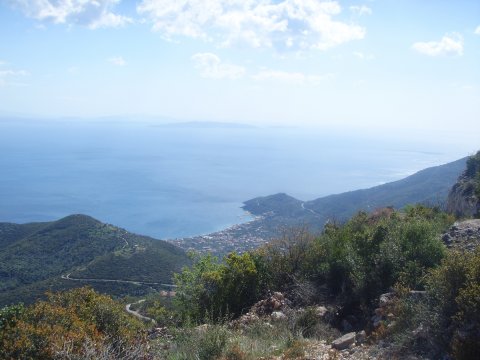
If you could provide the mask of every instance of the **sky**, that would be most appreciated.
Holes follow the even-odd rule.
[[[480,0],[379,0],[335,1],[297,0],[70,0],[0,0],[0,115],[18,115],[38,117],[157,117],[163,119],[238,122],[258,125],[311,126],[411,133],[451,132],[454,126],[460,136],[475,138],[480,132]]]

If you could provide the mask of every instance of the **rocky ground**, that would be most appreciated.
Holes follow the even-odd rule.
[[[480,219],[472,219],[454,223],[454,225],[450,227],[450,229],[442,235],[442,239],[447,247],[450,249],[465,251],[473,251],[480,243]]]
[[[383,340],[377,340],[373,334],[375,330],[382,326],[388,327],[394,324],[395,317],[390,311],[392,305],[396,299],[396,293],[387,293],[380,296],[378,307],[374,312],[368,327],[369,333],[364,330],[348,332],[329,341],[323,340],[306,339],[303,345],[304,355],[297,358],[304,360],[328,360],[337,359],[354,360],[399,358],[396,350],[392,349],[391,344]],[[291,308],[291,303],[282,293],[276,292],[269,297],[253,305],[249,312],[230,323],[231,327],[238,330],[245,329],[259,321],[263,321],[269,324],[275,324],[279,321],[287,321],[293,317],[297,317],[306,310],[302,308],[296,309]],[[317,320],[327,323],[333,321],[335,317],[333,308],[318,305],[313,308],[313,313]],[[293,358],[285,354],[275,357],[270,357],[264,360],[280,360]],[[425,292],[411,291],[409,296],[416,297],[423,296]],[[400,358],[413,360],[421,358],[406,354]]]

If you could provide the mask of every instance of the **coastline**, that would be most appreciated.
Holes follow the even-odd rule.
[[[222,230],[211,233],[200,235],[166,240],[169,242],[182,248],[187,251],[194,251],[200,253],[210,253],[216,256],[223,256],[233,251],[241,253],[254,249],[266,243],[272,237],[270,233],[266,231],[263,225],[265,219],[265,215],[254,215],[245,210],[245,213],[252,219],[246,222],[234,224]]]

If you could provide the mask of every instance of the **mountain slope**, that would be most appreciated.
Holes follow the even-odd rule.
[[[0,305],[3,296],[14,291],[22,293],[24,288],[36,288],[42,283],[57,287],[72,287],[64,280],[60,280],[61,275],[75,272],[79,277],[88,278],[125,280],[121,278],[128,275],[128,279],[170,283],[172,274],[189,262],[184,251],[166,242],[130,233],[125,230],[99,221],[84,215],[72,215],[54,222],[17,225],[19,224],[0,223]],[[78,282],[76,286],[86,285]]]
[[[396,208],[401,208],[408,204],[421,203],[427,203],[436,205],[445,203],[449,190],[465,167],[466,157],[462,159],[443,165],[425,169],[401,180],[366,189],[359,190],[328,196],[305,202],[300,201],[285,194],[279,194],[252,199],[244,203],[244,209],[255,215],[264,217],[261,221],[263,228],[273,229],[280,224],[288,226],[306,224],[313,229],[321,229],[327,220],[333,219],[342,221],[350,217],[359,210],[373,210],[380,207],[392,206]]]
[[[77,269],[71,273],[71,277],[75,278],[92,279],[118,279],[130,281],[171,283],[172,269],[179,270],[179,265],[184,265],[187,263],[184,251],[178,247],[160,240],[153,240],[155,241],[147,244],[136,244],[133,246],[98,257],[91,262],[85,267]]]

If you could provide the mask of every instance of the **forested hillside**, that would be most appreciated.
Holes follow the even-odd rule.
[[[258,225],[272,234],[280,227],[287,226],[308,225],[311,230],[321,230],[327,220],[344,222],[358,211],[371,211],[383,207],[392,207],[400,209],[409,204],[423,204],[439,206],[445,206],[448,194],[458,177],[464,169],[467,157],[447,164],[422,170],[401,180],[366,189],[352,191],[328,196],[309,201],[300,201],[286,194],[279,194],[251,199],[244,203],[244,209],[258,216],[263,216]]]
[[[73,215],[53,222],[18,225],[9,223],[0,223],[0,304],[15,301],[31,301],[48,288],[59,289],[84,285],[85,283],[62,279],[61,276],[73,273],[79,278],[138,280],[160,283],[171,283],[172,274],[189,262],[183,250],[166,242],[130,233],[123,229],[99,221],[84,215]],[[120,288],[119,293],[130,292],[128,284],[98,284],[94,284],[101,290],[115,292],[114,287]]]

